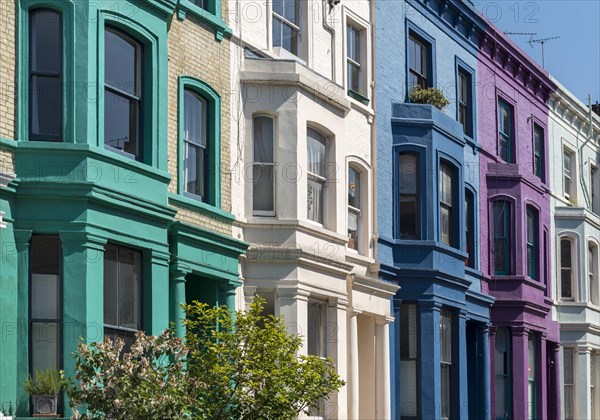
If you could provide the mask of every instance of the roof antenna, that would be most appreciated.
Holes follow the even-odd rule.
[[[541,44],[542,56],[542,67],[545,68],[544,47],[544,45],[547,41],[560,38],[560,36],[555,36],[557,37],[551,37],[539,39],[533,39],[533,37],[529,40],[529,44],[533,49],[533,43],[539,43]]]

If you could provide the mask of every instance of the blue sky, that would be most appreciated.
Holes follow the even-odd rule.
[[[600,101],[600,0],[471,0],[482,13],[502,31],[537,33],[533,39],[547,38],[559,36],[560,38],[547,41],[544,46],[545,58],[545,68],[569,90],[587,105],[587,97],[591,92],[593,102]],[[541,44],[534,44],[533,49],[528,43],[530,35],[508,35],[510,39],[541,65]]]

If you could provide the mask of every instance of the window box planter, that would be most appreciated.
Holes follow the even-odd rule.
[[[32,413],[33,417],[46,417],[44,418],[53,417],[60,417],[57,413],[57,395],[35,395],[31,397],[32,399]]]
[[[348,96],[358,101],[364,105],[367,107],[370,101],[368,98],[357,92],[352,90],[348,90]]]

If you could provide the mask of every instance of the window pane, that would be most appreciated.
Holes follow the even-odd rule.
[[[140,274],[141,262],[140,253],[126,248],[119,248],[119,322],[118,326],[133,329],[137,329],[141,326],[140,319]]]
[[[30,108],[30,123],[32,135],[37,135],[60,136],[62,131],[62,99],[61,82],[59,77],[34,75],[31,77]]]
[[[104,100],[105,104],[104,120],[105,140],[105,145],[128,153],[137,157],[137,128],[138,124],[137,117],[137,101],[115,94],[105,89],[105,96]]]
[[[32,273],[31,278],[31,317],[34,319],[56,319],[60,318],[59,307],[59,276],[50,274],[36,274]]]
[[[452,312],[446,309],[442,309],[440,317],[440,338],[441,348],[440,361],[448,363],[452,363]]]
[[[209,0],[190,0],[192,3],[201,8],[206,9],[207,7],[207,1]]]
[[[417,155],[408,153],[400,154],[400,165],[399,188],[401,194],[416,194],[417,190]]]
[[[265,166],[255,165],[253,168],[253,209],[259,211],[274,211],[274,187],[273,189],[274,179],[273,166]]]
[[[360,67],[353,63],[349,62],[347,72],[348,70],[348,88],[360,94]]]
[[[358,239],[359,217],[358,213],[350,210],[348,213],[348,232],[349,240],[348,247],[352,249],[358,250]]]
[[[325,177],[326,153],[326,140],[323,135],[314,129],[308,128],[307,133],[308,159],[308,171],[316,175],[323,177]]]
[[[562,239],[561,242],[561,267],[564,268],[571,268],[572,266],[571,249],[571,241],[567,239]]]
[[[259,117],[255,117],[253,121],[254,136],[253,140],[254,140],[253,148],[254,152],[254,162],[269,163],[274,163],[274,146],[273,119],[265,116],[261,116]]]
[[[417,237],[417,196],[400,196],[400,236],[411,237]]]
[[[57,74],[61,72],[62,53],[61,14],[57,11],[46,9],[33,10],[30,14],[30,62],[31,70]]]
[[[453,199],[452,182],[453,172],[450,166],[442,163],[440,167],[440,200],[449,206],[453,206]]]
[[[207,128],[206,123],[206,113],[207,109],[205,100],[199,97],[190,91],[186,90],[184,94],[184,110],[184,140],[202,146],[206,147],[206,132]]]
[[[509,204],[503,201],[494,203],[493,208],[494,243],[494,271],[498,274],[506,274],[509,270],[510,251],[509,248],[509,235],[508,228],[510,224],[509,221]]]
[[[348,192],[348,205],[358,209],[360,209],[360,173],[353,168],[349,167]]]
[[[138,74],[138,56],[139,44],[124,35],[108,29],[105,32],[105,83],[120,90],[136,96],[140,95],[137,84]]]
[[[184,170],[184,183],[185,191],[200,197],[205,197],[205,177],[206,173],[205,162],[205,150],[190,143],[185,143]]]
[[[311,220],[315,221],[319,223],[323,223],[323,205],[324,185],[322,182],[308,178],[307,199],[307,217]]]
[[[104,258],[104,324],[115,326],[118,326],[118,287],[118,248],[112,245],[106,245],[105,249]]]
[[[49,323],[33,322],[31,325],[31,344],[30,342],[32,360],[31,361],[33,373],[36,369],[40,370],[51,369],[59,369],[59,359],[58,359],[60,340],[58,323],[54,322]]]
[[[325,303],[319,302],[309,302],[308,307],[308,332],[307,336],[308,346],[308,354],[326,358],[326,342],[325,338],[326,334],[326,307]]]

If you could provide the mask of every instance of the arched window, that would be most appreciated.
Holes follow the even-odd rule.
[[[275,215],[274,144],[274,122],[272,118],[267,116],[256,116],[253,120],[253,214],[260,216],[271,216]]]
[[[493,203],[492,219],[493,235],[494,240],[493,245],[493,260],[494,274],[499,275],[503,275],[510,274],[511,270],[511,253],[512,255],[510,231],[511,221],[511,206],[509,202],[505,200],[498,200]]]
[[[359,171],[351,165],[348,168],[348,236],[349,238],[348,247],[358,251],[361,232],[361,176]]]
[[[600,295],[598,276],[598,247],[594,242],[589,242],[588,247],[588,267],[589,289],[589,302],[595,305],[599,305]]]
[[[62,91],[63,69],[63,53],[62,14],[54,9],[33,9],[29,15],[29,139],[36,141],[63,141],[63,96]]]
[[[308,174],[307,181],[307,215],[308,219],[323,224],[326,219],[325,214],[325,192],[327,185],[327,176],[326,171],[328,159],[327,146],[327,139],[323,134],[316,130],[309,127],[307,130],[307,138]]]
[[[539,219],[537,210],[528,205],[526,215],[527,221],[526,244],[527,248],[526,252],[527,258],[527,276],[535,280],[539,279],[539,232]]]
[[[191,90],[184,89],[184,193],[205,202],[207,201],[207,182],[209,177],[208,168],[209,153],[207,121],[207,101],[202,97]]]
[[[399,237],[402,239],[420,239],[419,218],[419,202],[418,173],[418,154],[408,152],[399,154],[399,179],[398,183],[399,197]]]
[[[457,243],[456,239],[458,230],[457,228],[458,220],[457,216],[460,211],[455,204],[455,196],[457,192],[456,188],[457,178],[455,169],[451,165],[443,161],[440,163],[439,180],[440,232],[440,241],[447,245],[456,247]]]
[[[560,238],[560,298],[563,300],[574,300],[574,266],[573,262],[574,254],[574,243],[573,239],[567,237]]]
[[[106,148],[117,150],[126,155],[139,161],[143,161],[142,122],[141,108],[143,100],[141,67],[143,50],[140,43],[116,28],[107,26],[104,33],[105,41],[104,122],[104,143]]]

